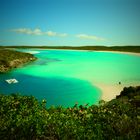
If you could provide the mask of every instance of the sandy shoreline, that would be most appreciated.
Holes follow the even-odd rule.
[[[123,90],[124,86],[120,85],[115,85],[117,86],[113,85],[115,86],[111,85],[99,84],[101,85],[96,85],[96,87],[97,87],[101,90],[102,94],[101,96],[101,100],[108,101],[112,100],[113,99],[118,95],[119,95],[122,90]]]
[[[116,51],[95,51],[98,52],[109,52],[113,53],[126,54],[131,55],[140,56],[140,53],[128,52]]]
[[[136,83],[126,84],[119,84],[121,85],[117,84],[116,85],[114,84],[115,85],[103,84],[97,84],[93,83],[93,85],[97,87],[101,90],[102,94],[101,96],[101,100],[108,101],[112,100],[112,99],[116,98],[117,95],[120,95],[120,93],[123,89],[125,87],[135,86],[139,86],[140,84],[140,83]]]
[[[72,51],[77,51],[90,52],[106,52],[113,53],[126,54],[131,55],[140,56],[140,53],[131,52],[117,51],[112,51],[98,50],[79,50],[65,49],[46,49],[43,48],[39,49],[34,49],[37,50],[56,50],[60,51],[58,50]]]

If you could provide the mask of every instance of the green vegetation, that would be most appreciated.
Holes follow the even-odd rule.
[[[107,139],[122,140],[126,139],[131,140],[138,139],[140,136],[140,87],[135,87],[124,88],[124,89],[119,96],[109,102],[100,101],[98,106],[96,105],[89,106],[87,105],[83,106],[77,104],[72,107],[66,108],[60,106],[58,107],[54,107],[46,108],[46,101],[42,99],[42,102],[38,101],[35,97],[31,96],[23,96],[18,94],[6,95],[0,94],[0,139],[3,140],[15,139],[20,140],[33,140],[38,139],[45,140],[84,140],[102,140]],[[0,49],[0,72],[6,72],[18,66],[36,59],[32,54],[24,53],[16,51],[4,49]],[[90,50],[110,50],[119,51],[140,52],[140,47],[136,46],[126,47],[104,47],[89,46],[85,47],[53,47],[55,49],[67,49]],[[51,49],[52,47],[44,47],[46,48]],[[23,47],[26,48],[32,48],[30,47]],[[35,48],[39,48],[39,47],[32,47]]]
[[[31,61],[36,60],[36,58],[31,54],[21,52],[10,50],[4,49],[0,49],[0,73],[6,72],[12,69],[13,68],[19,67],[18,66]]]
[[[29,49],[33,48],[48,49],[62,49],[69,50],[67,49],[76,50],[83,50],[98,51],[116,51],[131,52],[140,53],[140,46],[113,46],[109,47],[105,46],[80,46],[76,47],[68,46],[1,46],[0,48],[16,48]]]
[[[32,96],[22,96],[18,94],[8,95],[0,95],[0,139],[3,140],[11,139],[24,140],[33,140],[37,139],[46,140],[102,140],[133,140],[139,138],[140,130],[140,86],[138,87],[133,87],[125,88],[117,98],[109,102],[100,101],[98,106],[94,105],[90,106],[87,105],[83,106],[82,105],[78,106],[77,103],[74,107],[68,108],[58,107],[54,107],[46,108],[46,101],[44,100],[40,102]]]

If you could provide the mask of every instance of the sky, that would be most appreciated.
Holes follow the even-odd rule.
[[[118,45],[140,45],[140,0],[0,0],[0,45],[19,45],[42,46],[74,46],[97,45],[111,46]]]

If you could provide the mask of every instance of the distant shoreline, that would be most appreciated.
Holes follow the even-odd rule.
[[[80,50],[84,51],[82,50],[91,51],[106,51],[121,52],[127,52],[140,53],[140,46],[136,46],[132,45],[134,46],[0,46],[0,49],[5,48],[13,49],[11,48],[16,49],[48,49],[53,50],[51,49],[55,50],[53,49],[58,50],[76,50],[80,51]]]
[[[117,51],[95,51],[98,52],[109,52],[113,53],[126,54],[133,55],[140,56],[140,53],[130,52]]]
[[[88,51],[95,52],[107,52],[111,53],[109,52],[113,53],[126,54],[131,55],[140,56],[140,52],[136,52],[138,53],[134,52],[120,51],[116,51],[108,50],[110,51],[102,50],[82,50],[68,49],[48,49],[44,48],[40,48],[35,50],[60,50],[73,51],[79,51],[90,52]]]

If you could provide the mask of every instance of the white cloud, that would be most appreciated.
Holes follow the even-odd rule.
[[[65,33],[57,33],[52,31],[48,31],[46,32],[48,36],[53,36],[62,37],[66,37],[68,35]]]
[[[48,31],[44,32],[40,30],[42,29],[37,28],[33,29],[33,30],[29,28],[20,28],[16,29],[13,29],[10,31],[23,34],[34,35],[47,35],[51,37],[56,37],[54,36],[59,37],[65,37],[68,35],[65,33],[57,33],[52,31]]]
[[[83,34],[79,34],[75,36],[81,39],[89,39],[99,41],[104,41],[106,39],[102,38],[92,35]]]
[[[63,34],[59,34],[60,37],[65,37],[69,35],[65,33],[64,33]]]
[[[24,34],[33,35],[43,35],[43,32],[38,28],[37,28],[33,30],[32,30],[28,28],[21,28],[17,29],[12,29],[11,31]]]
[[[34,31],[32,33],[32,34],[37,35],[43,35],[44,33],[38,28],[34,29]]]
[[[65,33],[59,33],[49,30],[51,31],[47,31],[43,32],[41,29],[37,28],[33,29],[27,28],[20,28],[16,29],[13,29],[10,31],[23,34],[34,35],[39,35],[37,36],[42,35],[46,35],[50,37],[65,37],[69,35]],[[77,34],[76,37],[82,39],[87,39],[99,41],[103,41],[106,40],[106,39],[98,37],[93,35],[81,34]]]
[[[49,32],[46,32],[48,36],[57,36],[57,33],[52,31],[47,31]]]

